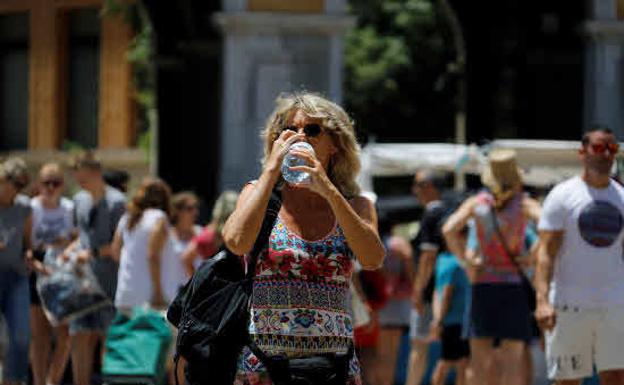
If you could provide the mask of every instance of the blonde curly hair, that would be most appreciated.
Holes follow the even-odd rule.
[[[360,160],[360,148],[356,138],[353,122],[347,114],[341,107],[317,94],[306,92],[296,92],[298,93],[281,94],[275,101],[276,107],[270,115],[261,136],[265,142],[264,150],[263,165],[271,152],[274,141],[278,138],[284,128],[297,110],[303,111],[308,117],[321,120],[323,128],[330,134],[338,151],[331,158],[327,172],[328,176],[344,197],[351,198],[357,196],[361,191],[356,179],[361,167]]]

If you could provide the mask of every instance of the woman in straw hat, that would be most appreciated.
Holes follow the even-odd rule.
[[[518,266],[526,264],[528,258],[518,257],[525,253],[525,231],[529,221],[537,222],[540,214],[540,204],[523,192],[522,174],[516,163],[516,153],[511,150],[495,150],[490,153],[488,165],[482,175],[482,182],[489,189],[466,200],[444,225],[443,230],[450,249],[458,255],[464,255],[473,286],[468,335],[470,339],[472,362],[476,383],[516,385],[525,384],[525,376],[522,366],[517,364],[523,359],[524,346],[531,339],[531,312],[525,289],[522,285],[522,276]],[[479,250],[467,250],[462,254],[464,247],[460,233],[471,218],[475,221]],[[493,362],[494,340],[500,340],[503,356],[501,371],[503,379],[493,379],[489,375]]]

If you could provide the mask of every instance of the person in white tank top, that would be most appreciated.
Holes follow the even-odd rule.
[[[146,178],[130,202],[127,213],[123,216],[118,225],[113,241],[113,257],[119,262],[118,283],[115,298],[115,307],[122,312],[128,312],[131,308],[148,304],[155,309],[165,308],[166,304],[162,281],[162,258],[169,235],[169,225],[170,189],[166,183],[158,179],[152,178]]]

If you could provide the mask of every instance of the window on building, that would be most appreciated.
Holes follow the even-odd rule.
[[[68,93],[67,140],[89,148],[98,146],[98,106],[99,84],[100,36],[100,19],[98,9],[81,9],[69,11],[69,44]]]
[[[15,14],[0,15],[0,150],[14,150],[26,148],[28,139],[28,57],[29,23],[28,13],[17,13]]]

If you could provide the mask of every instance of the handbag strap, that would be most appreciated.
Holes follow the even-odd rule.
[[[495,232],[500,241],[503,248],[508,257],[523,279],[528,280],[528,278],[524,270],[510,251],[510,249],[503,234],[502,233],[497,216],[493,207],[490,207],[490,216],[492,220],[494,226]]]
[[[281,205],[281,185],[276,185],[271,194],[260,230],[253,247],[249,255],[250,256],[247,267],[247,271],[245,277],[247,279],[252,279],[255,274],[255,268],[259,256],[266,246],[278,215]]]

